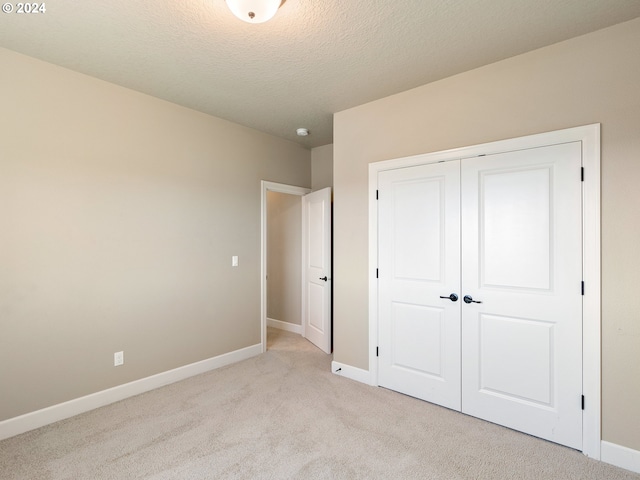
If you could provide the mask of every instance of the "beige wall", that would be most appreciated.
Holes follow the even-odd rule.
[[[311,152],[312,190],[315,191],[328,187],[333,187],[333,143],[319,147],[313,148]]]
[[[368,219],[368,163],[593,123],[602,123],[602,359],[603,439],[640,451],[640,411],[637,406],[640,395],[640,265],[640,188],[640,18],[632,21],[459,75],[336,114],[334,121],[334,246],[334,344],[336,361],[364,369],[368,368],[368,309],[367,305]]]
[[[267,200],[267,318],[276,320],[301,325],[302,239],[302,215],[301,196],[268,191]]]
[[[260,179],[310,187],[310,152],[295,144],[5,50],[0,48],[0,361],[0,421],[5,419],[260,342]],[[125,352],[125,366],[113,368],[113,352]],[[240,267],[231,268],[231,255],[239,255]]]

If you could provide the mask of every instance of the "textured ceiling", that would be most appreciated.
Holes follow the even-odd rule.
[[[312,147],[332,143],[332,114],[338,111],[640,16],[639,0],[287,0],[272,21],[254,26],[234,18],[223,0],[51,0],[45,14],[0,14],[0,46],[105,80]],[[296,127],[307,127],[312,134],[305,138],[295,136]]]

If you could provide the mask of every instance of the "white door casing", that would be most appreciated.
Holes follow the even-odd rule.
[[[369,368],[371,384],[378,385],[382,366],[378,364],[376,352],[379,341],[379,295],[376,274],[378,266],[378,203],[375,199],[379,174],[385,171],[465,158],[479,157],[513,151],[574,142],[578,142],[581,148],[584,180],[581,184],[582,199],[580,212],[582,244],[575,249],[580,253],[583,266],[582,272],[584,294],[581,298],[583,307],[582,318],[582,392],[586,398],[582,412],[581,447],[584,454],[596,459],[600,458],[600,235],[600,124],[595,124],[457,149],[373,163],[369,167],[369,188],[370,194],[369,213],[369,268],[370,280],[369,335],[370,355]],[[488,334],[492,328],[509,323],[494,319],[486,323]],[[528,318],[521,319],[522,328],[540,327],[541,323],[527,324]],[[496,275],[496,265],[492,265],[485,274]],[[478,309],[488,307],[484,304],[472,304],[467,306]],[[537,175],[540,184],[540,171]],[[538,387],[544,382],[538,382]]]
[[[331,353],[332,345],[331,298],[331,188],[329,187],[304,196],[302,200],[303,216],[303,230],[302,234],[303,248],[303,297],[302,301],[303,319],[303,335],[310,341],[326,353]]]
[[[456,297],[460,290],[459,280],[460,264],[460,162],[454,161],[380,172],[379,178],[379,270],[380,340],[379,385],[458,410],[461,404],[460,327],[460,302]],[[448,298],[453,293],[456,302]]]

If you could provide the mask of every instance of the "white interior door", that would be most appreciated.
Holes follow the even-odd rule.
[[[454,409],[460,410],[460,302],[458,298],[460,285],[460,162],[456,161],[380,172],[378,177],[379,253],[379,352],[378,379],[379,385]]]
[[[582,298],[581,291],[582,269],[581,184],[581,144],[577,142],[493,155],[463,161],[462,176],[462,245],[462,294],[482,303],[462,304],[463,412],[578,449],[582,448]]]
[[[325,352],[331,354],[332,346],[331,289],[331,188],[326,188],[304,196],[302,200],[303,212],[303,273],[304,277],[303,296],[303,333],[306,338]]]
[[[378,384],[537,436],[578,449],[582,448],[582,308],[581,143],[575,142],[379,172],[378,229],[378,339],[379,343]],[[443,298],[452,293],[460,295],[457,303]]]

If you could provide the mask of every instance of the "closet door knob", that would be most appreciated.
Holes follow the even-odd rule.
[[[468,304],[473,303],[482,303],[482,301],[477,301],[472,299],[474,298],[470,297],[472,296],[466,295],[463,297],[463,301]]]
[[[456,302],[458,299],[459,298],[457,294],[453,293],[452,293],[448,296],[440,296],[440,298],[444,299],[448,299],[452,301],[452,302]]]

